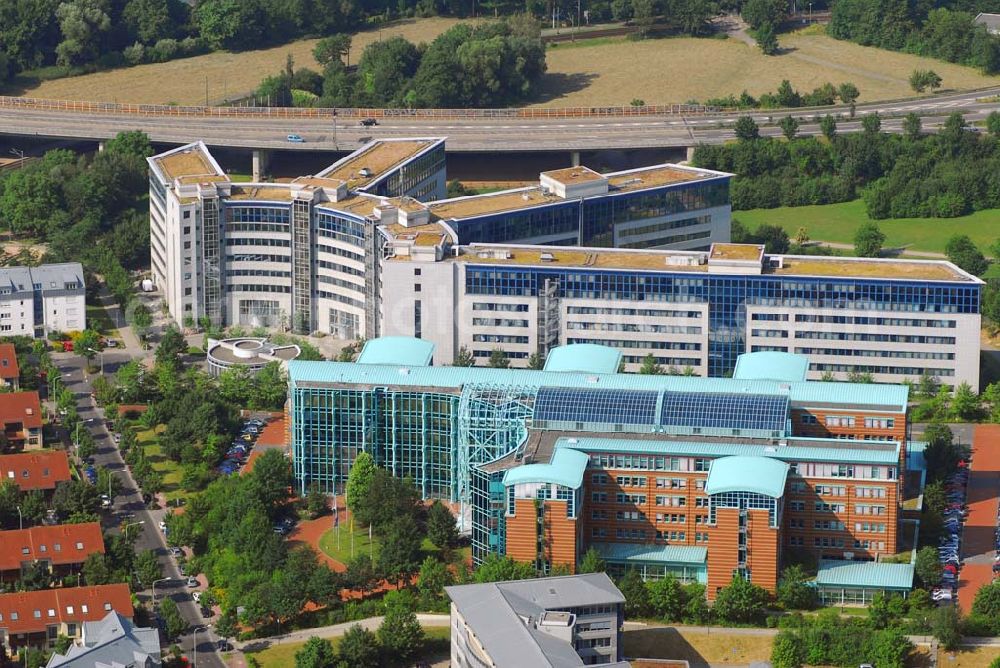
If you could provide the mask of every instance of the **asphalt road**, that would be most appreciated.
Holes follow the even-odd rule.
[[[739,114],[699,116],[631,116],[554,119],[420,119],[414,118],[382,119],[377,127],[362,128],[356,119],[340,118],[334,134],[334,119],[288,119],[149,116],[136,114],[67,112],[0,107],[0,135],[99,140],[110,138],[122,130],[143,129],[154,142],[181,144],[200,139],[210,146],[281,149],[291,151],[352,150],[372,138],[428,136],[447,137],[450,152],[565,151],[693,146],[702,143],[720,143],[734,138],[732,126]],[[857,105],[858,116],[878,111],[883,117],[914,112],[924,117],[926,130],[949,113],[962,110],[970,121],[983,119],[992,110],[1000,109],[1000,104],[978,100],[1000,94],[1000,88],[969,92],[951,93],[901,101]],[[787,114],[803,121],[799,134],[818,134],[817,117],[829,113],[844,118],[839,131],[857,131],[860,121],[849,121],[846,106],[817,109],[753,111],[752,116],[762,124],[775,122]],[[290,143],[285,138],[291,132],[303,136],[304,143]],[[899,120],[882,124],[885,131],[899,131]],[[766,127],[762,134],[779,135],[778,127]]]
[[[169,554],[164,535],[157,527],[165,514],[165,510],[148,510],[143,502],[141,494],[107,428],[102,411],[90,396],[93,376],[85,374],[83,357],[70,353],[57,353],[52,356],[61,371],[65,386],[76,394],[79,415],[94,438],[97,446],[93,464],[111,469],[121,482],[121,493],[115,498],[112,511],[103,513],[102,523],[106,530],[117,532],[125,520],[130,525],[125,528],[130,533],[138,531],[135,547],[137,553],[151,548],[158,554],[162,573],[171,580],[156,584],[157,599],[167,595],[175,600],[181,614],[189,623],[191,628],[206,627],[198,633],[198,667],[223,668],[227,666],[215,651],[217,640],[201,614],[200,607],[194,603],[176,562]],[[107,349],[103,356],[104,371],[109,374],[141,352],[118,349]],[[193,636],[188,632],[178,643],[190,659],[194,653]],[[142,592],[141,598],[148,600],[147,592]],[[152,583],[143,583],[149,591]]]

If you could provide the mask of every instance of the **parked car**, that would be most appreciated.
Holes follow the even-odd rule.
[[[196,577],[190,576],[192,577],[188,577],[186,583],[189,588],[193,588],[197,587],[201,584]]]
[[[169,552],[172,556],[177,557],[183,557],[185,552],[179,547],[170,547]]]
[[[192,598],[195,603],[199,603],[201,598],[202,592],[198,591],[197,591],[192,594]]]
[[[161,521],[158,523],[158,527],[162,532],[166,533],[167,531],[167,526],[165,522],[166,521]]]

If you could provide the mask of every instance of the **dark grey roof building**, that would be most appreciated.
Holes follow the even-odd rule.
[[[601,665],[624,668],[631,665],[622,658],[621,634],[625,598],[605,573],[446,587],[451,600],[451,665],[456,668],[479,667],[501,668],[527,666],[542,668],[565,668],[588,665]]]
[[[81,644],[72,646],[65,655],[54,653],[45,668],[152,668],[161,666],[161,652],[158,630],[154,628],[139,628],[113,610],[99,622],[84,622],[82,631]]]

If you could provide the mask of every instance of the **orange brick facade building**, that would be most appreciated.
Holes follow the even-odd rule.
[[[709,599],[737,573],[774,592],[787,554],[810,554],[822,563],[851,561],[872,562],[901,550],[898,526],[907,431],[906,400],[880,405],[851,400],[849,391],[811,405],[793,400],[786,405],[785,430],[778,438],[733,426],[741,435],[701,434],[679,428],[672,434],[628,434],[593,431],[535,431],[530,434],[520,458],[503,476],[503,552],[516,560],[532,562],[543,572],[562,565],[573,572],[590,546],[598,550],[613,572],[636,567],[649,579],[672,574],[685,581],[704,582]]]

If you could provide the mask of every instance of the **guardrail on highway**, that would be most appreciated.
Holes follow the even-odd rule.
[[[474,109],[409,109],[249,107],[182,106],[52,100],[36,98],[0,96],[0,108],[9,108],[42,111],[149,116],[190,116],[232,118],[333,118],[349,118],[476,119],[553,119],[595,117],[626,117],[680,115],[702,115],[720,112],[721,108],[686,104],[635,106],[619,106],[540,108]]]

